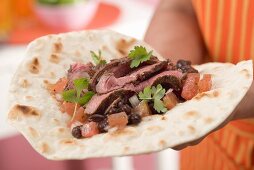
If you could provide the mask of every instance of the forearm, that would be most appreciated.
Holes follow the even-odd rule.
[[[201,63],[206,51],[205,47],[200,31],[196,17],[190,0],[162,0],[152,20],[148,29],[145,37],[145,41],[147,42],[160,53],[165,57],[172,59],[174,61],[180,59],[186,59],[190,60],[195,64]]]
[[[243,99],[238,106],[235,111],[234,120],[241,119],[254,118],[254,84],[253,82],[251,87]]]

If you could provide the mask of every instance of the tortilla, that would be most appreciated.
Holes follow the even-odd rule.
[[[127,55],[129,50],[136,45],[143,45],[149,50],[153,50],[155,55],[161,59],[163,58],[148,45],[143,42],[112,31],[102,30],[92,30],[94,31],[73,32],[64,34],[50,35],[37,39],[29,44],[26,54],[26,58],[19,67],[13,78],[10,89],[10,93],[11,109],[8,115],[8,121],[21,132],[34,148],[37,151],[46,158],[54,160],[73,159],[81,159],[93,157],[118,156],[148,153],[173,147],[183,143],[197,139],[205,135],[220,125],[231,113],[244,96],[251,85],[253,78],[252,61],[243,61],[235,65],[228,63],[224,64],[220,63],[210,63],[202,65],[196,67],[202,74],[207,73],[212,74],[213,87],[211,91],[199,94],[191,100],[178,105],[163,115],[155,115],[143,118],[142,122],[137,126],[128,126],[122,130],[114,131],[96,135],[90,138],[81,139],[77,139],[72,136],[69,128],[67,128],[67,122],[70,118],[67,114],[61,113],[56,100],[52,97],[47,89],[47,83],[55,83],[59,78],[64,77],[71,63],[78,62],[91,62],[90,51],[95,51],[102,50],[102,56],[108,61],[115,58]]]

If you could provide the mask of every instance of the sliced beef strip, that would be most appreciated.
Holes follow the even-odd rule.
[[[131,83],[137,84],[142,81],[153,76],[156,73],[167,68],[168,62],[169,61],[161,61],[159,62],[151,65],[147,65],[139,68],[127,75],[122,77],[117,78],[113,73],[107,74],[102,75],[99,81],[96,86],[96,92],[100,94],[106,93],[116,89],[122,88],[125,85]]]
[[[174,89],[176,91],[180,91],[182,87],[182,79],[184,75],[182,72],[175,70],[171,71],[165,71],[160,73],[145,81],[144,81],[137,85],[131,84],[126,85],[125,88],[128,89],[132,90],[136,92],[138,92],[142,91],[145,87],[150,86],[155,86],[158,84],[162,84],[163,87],[167,89],[170,88]]]
[[[78,63],[76,63],[71,65],[68,71],[67,78],[68,78],[68,82],[66,88],[66,89],[70,89],[73,88],[73,80],[81,78],[88,78],[90,79],[91,75],[92,77],[95,72],[94,71],[94,65],[90,62],[86,64]]]
[[[118,66],[123,67],[121,66],[128,65],[130,63],[130,59],[126,57],[123,57],[125,58],[111,60],[110,62],[103,67],[101,68],[97,71],[96,72],[92,78],[90,86],[93,91],[96,91],[96,85],[98,82],[101,76],[106,72],[113,72],[111,71],[117,72],[116,67]],[[125,70],[126,69],[122,70],[125,71]]]
[[[101,95],[95,94],[92,98],[87,104],[85,109],[85,113],[90,114],[105,114],[105,112],[110,105],[118,98],[120,97],[123,98],[130,98],[133,94],[134,96],[135,92],[131,90],[125,89],[121,89],[113,91],[112,92]]]
[[[136,68],[130,68],[131,59],[128,57],[123,57],[125,58],[116,59],[112,60],[107,64],[103,67],[97,71],[96,72],[92,78],[91,82],[90,87],[93,91],[96,91],[96,85],[99,81],[102,75],[106,74],[113,73],[113,74],[116,78],[124,76],[131,72],[131,71],[135,69]],[[151,57],[151,59],[150,60],[143,63],[139,66],[147,65],[150,65],[160,61],[155,57]]]

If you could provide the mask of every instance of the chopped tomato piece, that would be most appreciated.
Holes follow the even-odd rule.
[[[64,89],[66,86],[68,81],[67,78],[65,78],[65,77],[60,79],[55,83],[57,84],[53,84],[50,88],[53,93],[61,93]]]
[[[179,102],[177,96],[172,92],[170,92],[166,94],[163,98],[163,102],[165,106],[168,110],[172,109],[175,105],[176,106],[177,103]]]
[[[87,122],[89,123],[85,123],[81,128],[81,130],[82,136],[88,138],[86,137],[91,137],[99,133],[98,127],[97,123],[93,122]]]
[[[141,117],[143,117],[151,115],[151,111],[147,102],[143,100],[143,101],[140,102],[138,106],[135,107],[134,112],[138,113]]]
[[[86,121],[87,117],[87,116],[84,112],[84,108],[83,107],[79,107],[76,112],[75,117],[74,116],[73,120],[78,121],[84,123]]]
[[[75,103],[65,102],[64,101],[61,107],[61,109],[64,113],[65,112],[71,116],[71,118],[74,112],[75,107]]]
[[[86,122],[87,118],[87,116],[84,112],[84,108],[82,107],[77,106],[77,109],[74,117],[68,122],[67,126],[70,127],[71,127],[73,123],[78,122],[82,123]]]
[[[199,92],[205,92],[211,90],[212,85],[211,76],[210,74],[204,74],[202,79],[200,80],[198,84],[199,88]]]
[[[108,116],[108,122],[110,127],[116,127],[120,129],[123,128],[127,125],[128,121],[128,117],[126,113],[125,112],[122,112],[118,113],[112,114]]]
[[[188,76],[187,77],[184,83],[184,84],[181,95],[184,99],[189,100],[191,99],[198,94],[199,89],[198,85],[200,77],[200,74],[198,73],[190,73],[186,75]]]

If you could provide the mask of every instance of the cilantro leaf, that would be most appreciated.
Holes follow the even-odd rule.
[[[76,89],[77,93],[77,97],[80,97],[82,90],[88,88],[89,80],[86,78],[79,78],[81,79],[76,79],[73,81],[75,89]]]
[[[152,98],[152,92],[151,87],[147,86],[149,87],[147,87],[142,91],[144,92],[139,92],[139,98],[142,100],[151,100]]]
[[[91,55],[91,56],[93,60],[96,65],[105,65],[106,64],[106,60],[103,60],[101,54],[101,50],[99,50],[98,55],[93,51],[90,51]]]
[[[130,67],[132,68],[137,67],[142,63],[149,60],[151,58],[152,54],[153,51],[151,51],[148,53],[145,47],[141,46],[135,46],[133,51],[132,49],[128,55],[130,59],[131,58],[132,59]]]
[[[70,89],[72,90],[69,90],[62,92],[62,96],[64,101],[71,102],[75,103],[77,101],[76,92],[74,89]]]
[[[83,96],[78,99],[78,103],[81,105],[84,105],[89,102],[89,101],[95,93],[91,91],[87,91],[89,92],[86,92]]]
[[[167,110],[162,101],[158,99],[154,99],[154,105],[153,106],[155,110],[159,113],[161,112],[165,113]]]
[[[143,91],[144,92],[139,92],[139,98],[142,100],[148,101],[152,101],[153,102],[153,106],[156,111],[160,113],[160,112],[164,112],[163,113],[167,111],[167,110],[162,101],[161,100],[165,94],[166,90],[160,85],[162,84],[158,84],[155,88],[155,86],[150,87],[146,87]]]
[[[153,98],[156,99],[160,100],[165,94],[166,90],[162,88],[161,84],[158,84],[156,88],[155,89],[157,90],[153,91]]]
[[[74,85],[74,89],[67,90],[62,93],[63,100],[69,102],[75,103],[81,105],[81,106],[86,104],[91,98],[94,94],[94,92],[90,91],[88,91],[84,94],[82,94],[82,92],[83,90],[88,88],[89,82],[90,81],[86,78],[79,78],[81,79],[76,79],[73,81]]]

